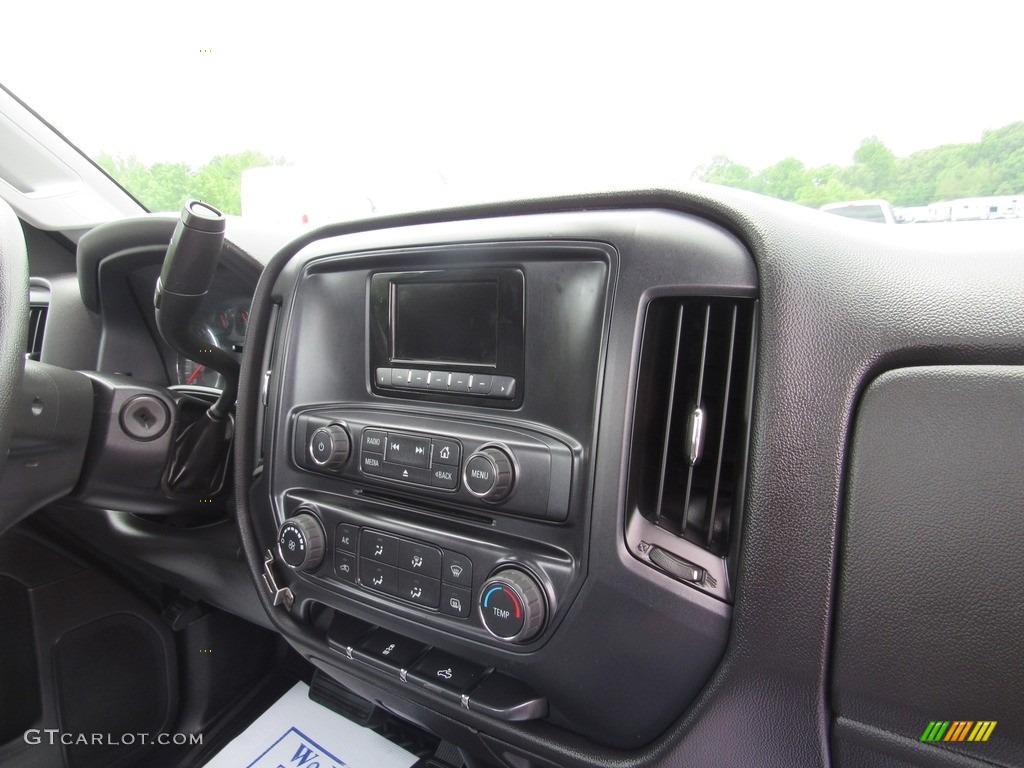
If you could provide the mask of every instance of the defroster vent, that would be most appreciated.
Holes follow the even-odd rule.
[[[724,599],[731,599],[730,558],[742,504],[749,430],[756,308],[753,299],[713,298],[660,298],[649,305],[644,325],[631,448],[627,540],[633,554],[676,578]]]

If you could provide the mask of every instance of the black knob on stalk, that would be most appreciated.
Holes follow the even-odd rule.
[[[154,299],[158,329],[167,343],[179,353],[220,373],[225,381],[221,396],[207,414],[214,419],[221,419],[229,413],[236,397],[240,366],[233,357],[193,331],[192,322],[211,284],[223,245],[226,219],[220,211],[202,202],[191,200],[185,204],[171,240],[157,284]]]

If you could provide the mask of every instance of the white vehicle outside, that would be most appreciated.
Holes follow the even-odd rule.
[[[897,223],[893,208],[887,201],[877,199],[831,203],[821,206],[820,210],[853,219],[877,223],[892,224]]]

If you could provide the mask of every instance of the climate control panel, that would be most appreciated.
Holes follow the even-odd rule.
[[[555,596],[565,591],[574,573],[574,563],[563,552],[542,541],[496,542],[475,535],[455,524],[446,530],[404,523],[398,518],[381,517],[378,505],[351,498],[341,507],[322,497],[288,493],[285,501],[291,511],[278,527],[276,554],[291,575],[289,585],[298,597],[294,579],[310,581],[326,588],[341,601],[334,606],[341,611],[351,598],[421,624],[427,624],[482,641],[505,646],[527,646],[542,638],[559,604]]]

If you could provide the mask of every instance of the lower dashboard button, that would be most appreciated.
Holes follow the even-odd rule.
[[[388,631],[378,628],[352,650],[353,657],[377,666],[396,671],[408,669],[413,662],[421,655],[426,648],[423,644]]]
[[[358,526],[348,523],[342,523],[337,526],[335,540],[335,548],[346,552],[355,553],[357,550]]]
[[[383,462],[382,467],[382,472],[383,476],[388,478],[423,485],[431,485],[431,473],[429,469],[406,466],[389,462]]]
[[[391,368],[383,367],[377,367],[375,374],[376,374],[375,379],[377,386],[386,387],[390,387],[392,383]]]
[[[364,474],[371,475],[381,475],[383,472],[383,455],[366,452],[363,452],[361,456],[361,468]]]
[[[361,447],[362,451],[377,454],[384,454],[387,433],[382,430],[364,428],[362,432],[361,443]]]
[[[433,467],[439,464],[459,467],[461,458],[461,448],[459,443],[453,440],[441,438],[432,438],[432,453],[431,458]]]
[[[491,385],[490,394],[491,397],[506,399],[514,398],[516,387],[516,379],[506,376],[493,376]]]
[[[396,463],[404,465],[427,468],[430,464],[431,444],[429,439],[421,436],[408,435],[399,433],[388,433],[385,452],[385,458],[388,463]]]
[[[333,617],[327,633],[327,639],[330,647],[350,657],[353,647],[374,628],[371,624],[347,615],[336,613]]]
[[[398,566],[399,558],[399,541],[396,537],[367,529],[363,529],[360,536],[359,551],[360,557],[394,566]]]
[[[424,370],[415,370],[415,369],[410,372],[410,387],[415,388],[426,389],[428,385],[429,372]]]
[[[449,373],[445,371],[430,371],[428,377],[428,389],[443,391],[447,390],[447,388]]]
[[[408,672],[408,677],[416,682],[460,695],[471,689],[484,673],[486,668],[433,648]]]
[[[356,558],[354,554],[339,551],[335,551],[335,575],[340,579],[347,582],[355,583],[356,579]]]
[[[437,466],[432,469],[430,473],[430,483],[432,487],[439,488],[445,490],[454,490],[458,487],[459,481],[458,467],[442,466]]]
[[[440,579],[442,563],[442,552],[435,547],[417,542],[401,539],[399,543],[399,556],[398,565],[400,569],[435,580]]]
[[[400,368],[391,368],[391,386],[395,387],[406,388],[410,388],[410,379],[412,371],[408,369]]]
[[[401,570],[398,573],[398,589],[397,596],[401,598],[425,607],[437,608],[440,594],[440,581]]]
[[[470,382],[469,391],[475,394],[482,395],[488,395],[491,391],[493,375],[473,375]]]
[[[468,618],[472,607],[472,595],[470,589],[443,584],[441,591],[441,599],[439,609],[440,613],[460,618]]]
[[[449,379],[448,390],[455,392],[467,392],[469,389],[469,383],[470,373],[452,372]]]
[[[376,591],[395,596],[398,590],[398,571],[395,567],[364,558],[362,558],[359,565],[359,580],[363,586]]]
[[[473,565],[469,558],[463,555],[445,550],[443,558],[442,573],[442,581],[451,584],[471,588],[473,583]]]

